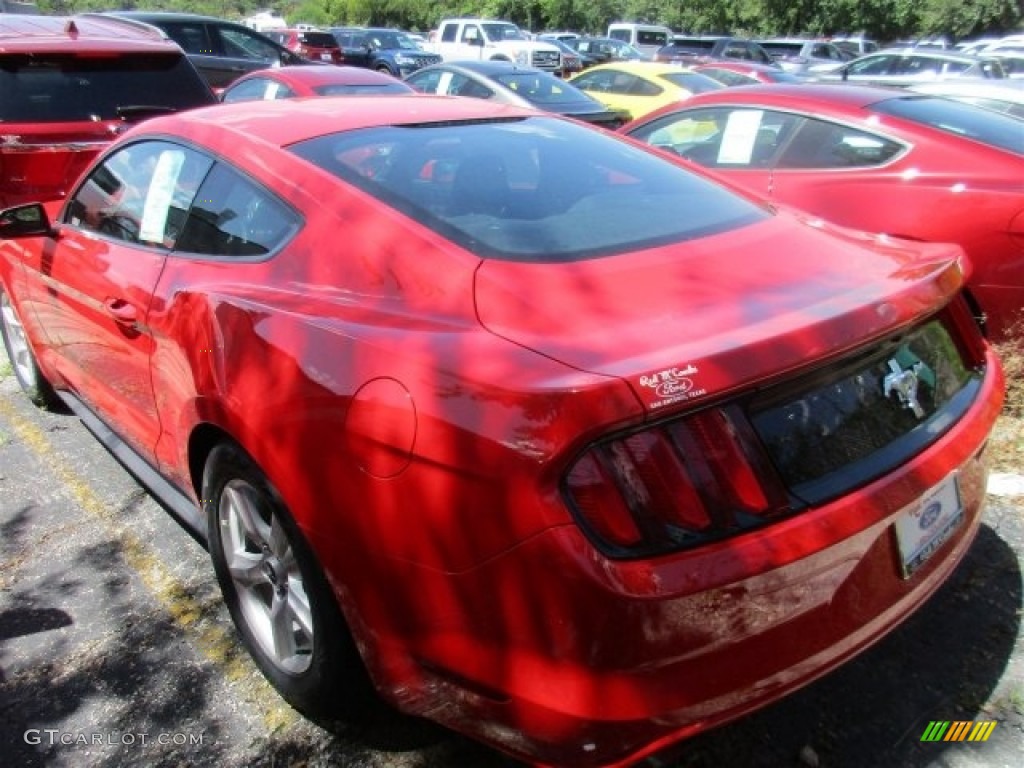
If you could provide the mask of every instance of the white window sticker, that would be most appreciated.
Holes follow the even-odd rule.
[[[442,72],[435,92],[440,95],[446,95],[450,93],[450,88],[453,77],[453,73],[445,71],[447,72]]]
[[[749,164],[753,153],[753,148],[763,116],[763,112],[759,110],[736,111],[730,114],[725,128],[717,159],[717,163],[740,164]]]
[[[140,241],[162,243],[171,201],[184,159],[184,152],[168,150],[161,152],[147,191],[140,230]]]

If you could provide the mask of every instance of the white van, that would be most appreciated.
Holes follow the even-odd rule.
[[[670,42],[674,33],[668,28],[663,26],[628,22],[617,22],[609,25],[607,33],[608,37],[630,44],[648,56],[652,56],[662,47]]]

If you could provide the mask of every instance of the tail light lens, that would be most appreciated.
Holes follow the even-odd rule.
[[[790,509],[789,497],[753,431],[738,406],[706,410],[675,421],[601,443],[588,450],[569,470],[563,488],[581,525],[605,554],[616,557],[648,556],[695,546],[762,525]]]

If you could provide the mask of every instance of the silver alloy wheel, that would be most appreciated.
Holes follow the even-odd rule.
[[[17,372],[19,380],[26,389],[36,388],[38,384],[35,366],[25,331],[9,298],[6,293],[0,291],[0,313],[9,347],[11,362]]]
[[[279,518],[252,485],[240,478],[226,483],[220,498],[218,516],[221,530],[220,541],[225,561],[236,591],[241,613],[253,637],[267,657],[282,671],[300,675],[310,667],[314,648],[314,628],[311,608],[300,569],[292,546]]]

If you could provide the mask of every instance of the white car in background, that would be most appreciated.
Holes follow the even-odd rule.
[[[997,81],[960,78],[950,80],[912,85],[909,90],[953,99],[1011,115],[1024,120],[1024,79]]]

